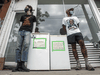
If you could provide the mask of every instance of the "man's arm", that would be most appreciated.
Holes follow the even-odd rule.
[[[37,22],[33,22],[33,28],[32,32],[35,33],[36,23]]]
[[[79,23],[77,24],[78,26],[79,28]]]
[[[22,26],[22,22],[20,22],[20,28]]]
[[[64,24],[62,25],[65,32],[67,33],[66,28],[66,26]]]

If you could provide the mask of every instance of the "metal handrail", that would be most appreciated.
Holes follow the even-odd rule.
[[[2,26],[1,31],[2,33],[3,28],[4,28],[6,20],[7,20],[8,15],[10,11],[10,7],[12,6],[12,2],[11,0],[11,4],[10,4],[7,12],[4,20]],[[0,34],[1,34],[1,33],[0,32]]]
[[[93,14],[94,14],[94,18],[95,18],[99,28],[100,30],[100,16],[99,11],[94,1],[95,0],[88,0],[89,4]]]
[[[1,39],[0,42],[0,53],[1,55],[0,56],[2,57],[2,52],[3,52],[5,51],[1,50],[2,44],[5,40],[4,39],[5,35],[6,37],[6,32],[7,26],[6,21],[9,20],[11,14],[10,13],[12,12],[14,3],[13,4],[14,0],[12,0],[7,12],[7,13],[4,20],[3,25],[1,29],[1,33],[0,38]]]

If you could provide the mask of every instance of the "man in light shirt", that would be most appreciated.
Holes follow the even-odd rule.
[[[83,37],[79,28],[79,20],[76,16],[72,16],[74,12],[74,9],[72,8],[67,10],[66,11],[67,17],[63,18],[62,23],[64,30],[68,32],[67,33],[68,44],[71,44],[74,57],[75,57],[77,63],[76,68],[76,70],[80,70],[81,68],[81,66],[78,55],[76,48],[76,43],[78,43],[80,45],[81,49],[81,51],[83,55],[85,62],[86,70],[94,70],[94,69],[91,65],[88,60],[87,50],[84,43]]]

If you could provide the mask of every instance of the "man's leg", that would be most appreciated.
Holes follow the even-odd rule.
[[[24,39],[23,46],[23,50],[21,59],[22,63],[22,67],[24,71],[28,71],[30,70],[26,68],[24,64],[26,61],[27,63],[28,53],[29,47],[30,45],[31,33],[27,31],[24,33]]]
[[[76,48],[76,44],[71,44],[74,57],[75,57],[77,63],[76,68],[76,70],[80,70],[81,68],[81,63],[80,65],[78,54]]]
[[[81,52],[82,52],[84,58],[85,58],[89,57],[87,55],[87,49],[85,48],[84,41],[83,40],[79,40],[78,42],[81,48]]]
[[[24,39],[22,35],[22,31],[21,30],[18,34],[17,46],[16,53],[16,62],[20,62],[21,60],[21,53],[22,49],[23,39]]]
[[[16,56],[16,60],[17,64],[16,68],[13,69],[12,72],[19,71],[21,70],[21,55],[22,45],[23,41],[22,32],[20,32],[22,31],[18,32],[18,38],[17,43]]]
[[[27,62],[28,52],[30,44],[31,37],[31,33],[27,31],[27,32],[24,33],[24,37],[23,46],[22,56],[21,61],[23,61]]]
[[[88,60],[87,49],[85,47],[84,41],[83,40],[79,40],[78,42],[81,48],[81,51],[85,60],[85,65],[87,70],[94,70],[94,69],[90,64]]]

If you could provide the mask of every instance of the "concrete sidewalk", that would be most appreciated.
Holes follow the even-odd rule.
[[[0,75],[100,75],[100,68],[95,68],[95,71],[89,71],[84,69],[77,71],[73,69],[70,71],[37,71],[23,72],[13,72],[10,70],[6,70],[0,71]]]

